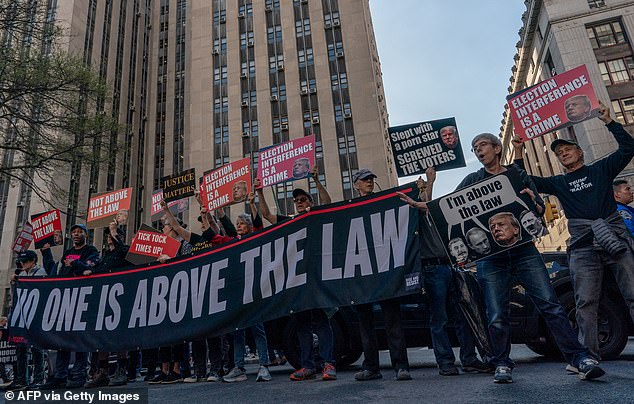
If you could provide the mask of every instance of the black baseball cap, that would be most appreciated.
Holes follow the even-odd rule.
[[[571,145],[575,146],[580,149],[581,149],[578,143],[575,142],[570,140],[564,139],[556,139],[551,143],[550,148],[554,153],[559,145]]]
[[[304,190],[300,188],[297,188],[293,190],[292,194],[293,198],[297,198],[298,196],[303,195],[307,197],[309,201],[311,201],[312,203],[313,199],[312,196]]]
[[[31,250],[27,250],[19,254],[16,260],[20,262],[26,262],[33,261],[37,262],[37,255],[35,251]]]

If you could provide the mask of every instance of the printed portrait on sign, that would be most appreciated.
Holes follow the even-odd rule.
[[[520,218],[520,222],[523,228],[532,236],[537,238],[542,236],[548,233],[547,229],[543,222],[542,218],[538,217],[534,212],[529,210],[526,210],[521,213]]]
[[[571,122],[580,122],[586,119],[590,116],[592,110],[591,99],[586,95],[577,95],[566,99],[564,106],[567,118]]]
[[[520,224],[513,214],[509,212],[500,212],[490,217],[488,222],[489,224],[489,228],[494,239],[497,244],[503,247],[509,247],[515,245],[521,238],[521,229]]]
[[[297,179],[301,179],[306,177],[310,171],[310,163],[308,158],[300,158],[295,160],[293,164],[292,172],[293,178]]]
[[[450,149],[455,149],[459,143],[459,139],[457,131],[455,126],[446,126],[440,129],[440,133],[442,141],[445,146]]]
[[[248,194],[247,185],[246,181],[239,181],[235,183],[234,182],[232,189],[232,197],[234,202],[241,202],[245,200]]]
[[[489,254],[491,251],[491,245],[488,238],[487,233],[482,229],[478,227],[474,227],[469,229],[465,235],[468,246],[474,251],[478,254],[483,255]]]
[[[457,237],[450,240],[448,244],[449,253],[452,255],[457,263],[463,263],[467,261],[468,257],[468,249],[463,239],[459,237]]]

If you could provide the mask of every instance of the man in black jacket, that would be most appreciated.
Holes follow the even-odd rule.
[[[90,275],[99,261],[99,254],[97,249],[93,245],[87,244],[87,227],[83,224],[76,224],[71,227],[71,238],[73,241],[73,246],[69,249],[65,251],[58,265],[53,264],[52,266],[60,267],[57,273],[57,277],[68,277]],[[88,352],[75,352],[75,362],[71,371],[69,372],[68,368],[70,361],[71,352],[59,350],[57,353],[54,376],[49,378],[47,382],[39,387],[44,390],[63,387],[70,388],[76,388],[83,387],[86,381],[86,371],[88,363]],[[44,257],[45,261],[52,260],[51,254]],[[45,268],[52,264],[51,263],[44,262]]]
[[[580,338],[596,358],[600,357],[598,334],[598,310],[601,294],[604,271],[608,270],[612,271],[632,317],[634,320],[634,243],[614,200],[613,182],[616,177],[630,162],[634,156],[634,138],[625,130],[621,124],[612,120],[608,108],[601,104],[599,111],[599,118],[613,135],[619,147],[614,153],[585,166],[583,150],[576,142],[564,139],[557,139],[552,142],[551,149],[565,169],[565,174],[545,178],[531,176],[539,192],[557,196],[566,214],[570,236],[568,251],[570,256],[570,268],[573,279],[576,305],[576,317],[579,328]],[[523,167],[523,144],[514,141],[516,164]],[[608,235],[607,239],[599,236],[602,234]]]

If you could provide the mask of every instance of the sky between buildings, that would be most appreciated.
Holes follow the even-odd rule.
[[[465,168],[439,172],[434,190],[434,198],[450,193],[467,174],[482,167],[470,150],[472,137],[484,131],[498,135],[510,77],[522,15],[525,10],[524,2],[519,0],[369,0],[382,69],[390,126],[394,126],[455,116],[467,165]],[[416,176],[399,179],[401,183],[415,180]]]

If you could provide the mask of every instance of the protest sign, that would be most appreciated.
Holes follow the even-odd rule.
[[[167,255],[171,258],[175,257],[180,247],[180,241],[166,235],[147,225],[143,224],[135,235],[126,256],[127,261],[136,265],[144,264],[155,261],[159,256],[163,254]]]
[[[158,189],[152,194],[151,207],[151,220],[156,221],[160,219],[164,214],[163,209],[160,203],[163,199],[163,189]],[[180,200],[168,202],[168,206],[173,215],[183,212],[189,208],[189,199],[180,199]]]
[[[202,204],[210,211],[217,209],[224,206],[245,201],[252,187],[251,178],[251,173],[250,158],[246,158],[233,162],[211,171],[206,172],[200,180],[200,189]]]
[[[585,64],[560,74],[508,96],[509,112],[513,122],[514,132],[523,142],[589,119],[598,115],[597,111],[599,104],[596,96]]]
[[[27,250],[33,240],[33,227],[29,222],[25,222],[13,245],[12,250],[17,253],[20,253]]]
[[[63,349],[82,352],[100,351],[111,352],[170,345],[174,343],[221,335],[259,323],[315,308],[327,308],[375,302],[420,292],[422,285],[417,229],[419,212],[402,203],[395,191],[400,190],[411,195],[415,188],[410,184],[396,189],[387,190],[353,203],[342,202],[320,207],[249,236],[196,255],[181,257],[162,264],[87,277],[51,278],[19,278],[13,296],[13,308],[9,322],[13,336],[28,336],[29,342],[41,348]]]
[[[315,135],[311,135],[272,146],[266,148],[260,149],[257,176],[261,181],[261,187],[271,186],[284,181],[291,181],[306,178],[311,175],[311,171],[315,163]]]
[[[194,195],[196,188],[196,183],[195,170],[193,168],[182,172],[161,178],[161,183],[163,187],[163,197],[166,202],[173,201],[189,197]]]
[[[463,265],[525,243],[532,241],[537,224],[532,222],[529,227],[527,212],[535,212],[535,205],[527,194],[520,194],[523,188],[519,173],[516,169],[509,169],[502,173],[466,187],[453,193],[431,201],[427,204],[432,219],[451,259],[454,264]],[[539,228],[542,236],[544,228]]]
[[[62,230],[61,218],[59,209],[46,212],[31,215],[31,224],[33,228],[33,236],[35,247],[35,249],[40,249],[47,243],[53,246],[62,245],[64,241]]]
[[[464,157],[456,124],[455,118],[443,119],[398,126],[388,128],[390,141],[398,177],[402,177],[414,175],[423,174],[428,167],[435,167],[436,171],[446,170],[465,166]]]
[[[132,200],[133,188],[125,188],[119,190],[98,194],[90,198],[88,210],[87,222],[86,224],[88,228],[95,228],[108,226],[110,222],[116,219],[118,225],[126,225]]]

